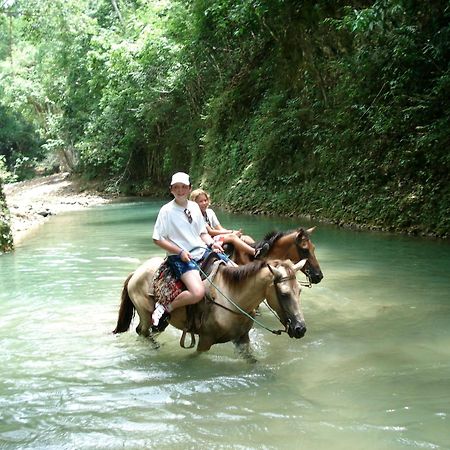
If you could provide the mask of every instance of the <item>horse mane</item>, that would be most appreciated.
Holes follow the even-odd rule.
[[[221,273],[225,281],[233,287],[239,284],[259,272],[266,263],[260,260],[257,260],[239,267],[231,266],[223,266]]]
[[[309,237],[308,233],[301,227],[293,230],[283,231],[272,231],[266,234],[262,240],[257,244],[257,247],[260,247],[266,243],[270,244],[269,245],[269,249],[271,249],[277,241],[281,238],[291,234],[297,233],[307,238],[309,238]]]

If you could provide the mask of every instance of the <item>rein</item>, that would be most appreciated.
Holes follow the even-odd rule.
[[[312,284],[309,277],[308,276],[308,281],[299,281],[299,284],[303,287],[312,288]]]
[[[271,329],[260,322],[256,319],[250,314],[244,310],[225,294],[218,287],[200,267],[195,261],[191,260],[197,267],[198,269],[205,277],[212,286],[227,300],[239,311],[237,312],[230,309],[225,306],[219,304],[213,300],[209,299],[212,303],[225,309],[235,314],[239,314],[243,315],[262,328],[272,333],[277,335],[281,335],[281,333],[286,332],[286,329],[282,330],[275,330]],[[267,263],[267,265],[271,271],[270,266]],[[277,294],[278,296],[278,289]]]

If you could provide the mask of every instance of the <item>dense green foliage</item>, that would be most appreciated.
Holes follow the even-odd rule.
[[[12,112],[4,106],[0,104],[0,153],[4,158],[7,166],[11,171],[7,180],[11,181],[28,178],[34,175],[34,168],[39,160],[43,158],[43,151],[39,145],[39,139],[31,124],[23,119],[19,114]]]
[[[0,46],[1,71],[0,90],[3,95],[0,110],[11,123],[0,141],[17,143],[14,157],[9,143],[9,171],[19,156],[27,156],[22,143],[27,142],[34,158],[35,131],[42,140],[46,165],[59,164],[93,178],[103,178],[110,189],[147,193],[166,184],[172,170],[190,171],[196,184],[211,190],[214,200],[238,210],[309,216],[335,222],[447,236],[449,229],[449,119],[450,71],[449,67],[450,9],[447,1],[389,0],[366,1],[224,0],[174,0],[159,1],[17,0],[0,15],[0,34],[8,44]]]
[[[3,159],[0,156],[0,253],[6,252],[10,251],[13,247],[13,240],[10,225],[10,218],[3,190],[3,174],[5,171]]]

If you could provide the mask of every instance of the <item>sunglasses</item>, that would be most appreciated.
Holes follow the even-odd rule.
[[[186,208],[185,210],[184,208],[184,213],[186,216],[190,224],[191,224],[193,220],[190,210]]]

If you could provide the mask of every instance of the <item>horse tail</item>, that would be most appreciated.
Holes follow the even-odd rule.
[[[132,272],[127,278],[124,283],[124,284],[121,296],[121,302],[119,310],[119,314],[116,327],[113,332],[115,334],[124,332],[128,330],[135,313],[135,308],[128,293],[128,285],[129,281],[133,275]]]

